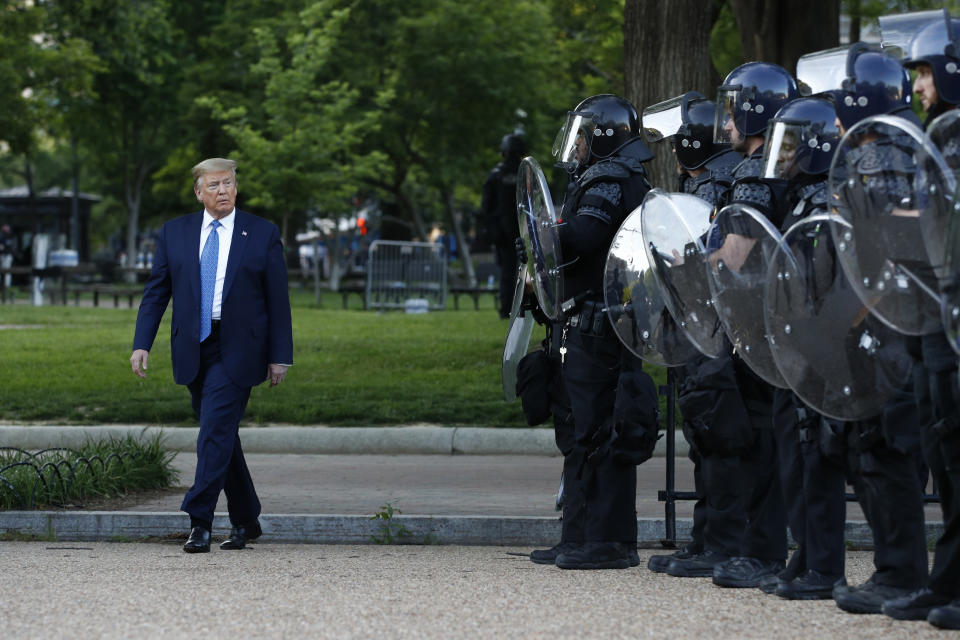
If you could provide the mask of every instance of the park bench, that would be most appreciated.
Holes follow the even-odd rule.
[[[143,287],[126,287],[113,285],[99,284],[88,285],[80,286],[70,288],[74,296],[74,301],[75,305],[79,305],[81,294],[92,293],[94,306],[98,308],[101,295],[113,298],[114,308],[119,307],[120,297],[127,298],[129,308],[134,308],[134,298],[142,295],[143,291]]]
[[[366,293],[366,284],[365,280],[342,280],[339,284],[338,291],[342,296],[342,305],[345,310],[348,308],[348,299],[351,294],[359,294],[363,302],[363,308],[367,310]]]
[[[485,294],[489,294],[493,296],[495,306],[499,304],[498,295],[499,297],[499,289],[495,287],[483,286],[450,286],[449,291],[453,297],[455,310],[459,310],[459,295],[467,295],[472,299],[476,310],[479,310],[479,301],[481,296]]]

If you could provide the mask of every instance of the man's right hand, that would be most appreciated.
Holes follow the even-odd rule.
[[[142,378],[146,378],[146,371],[148,367],[148,361],[149,351],[142,349],[137,349],[132,352],[130,359],[133,372]]]

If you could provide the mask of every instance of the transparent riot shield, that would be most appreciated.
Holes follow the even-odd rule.
[[[960,111],[953,109],[939,116],[927,126],[926,135],[936,153],[932,156],[926,154],[927,146],[922,146],[918,154],[917,195],[922,235],[925,249],[938,284],[943,284],[951,275],[946,268],[947,241],[951,233],[950,223],[960,212],[960,203],[957,199],[957,186],[960,175]]]
[[[521,308],[527,283],[527,271],[522,264],[518,270],[508,328],[503,353],[501,375],[502,385],[505,401],[512,402],[516,399],[517,370],[520,361],[527,353],[531,336],[535,323],[532,313],[524,313]]]
[[[553,321],[558,318],[560,303],[560,248],[557,230],[557,219],[548,185],[541,167],[532,156],[522,159],[518,172],[517,193],[517,210],[520,233],[527,255],[526,269],[534,286],[537,299],[544,314]]]
[[[893,395],[906,387],[912,373],[911,361],[903,345],[904,337],[873,317],[851,287],[837,261],[831,230],[832,216],[814,215],[799,221],[786,232],[771,260],[764,293],[765,321],[772,356],[784,380],[805,403],[825,416],[841,420],[860,420],[876,415]]]
[[[943,326],[948,340],[955,351],[960,355],[960,210],[950,218],[946,227],[944,267],[941,288],[942,295],[941,308]],[[956,201],[960,201],[960,187],[954,197]]]
[[[641,225],[649,262],[652,266],[666,305],[675,322],[701,354],[716,358],[724,348],[726,337],[714,307],[706,272],[703,241],[710,226],[710,219],[713,209],[707,202],[695,196],[681,193],[667,193],[655,188],[646,195]]]
[[[604,296],[608,316],[616,334],[626,348],[642,360],[657,365],[675,366],[683,364],[696,357],[697,351],[671,317],[655,271],[654,261],[648,252],[642,229],[642,220],[649,202],[656,202],[659,207],[664,200],[662,192],[660,198],[648,196],[625,220],[612,241],[606,261],[604,277]]]
[[[709,229],[706,249],[708,281],[718,315],[735,350],[757,375],[776,387],[788,387],[774,361],[765,328],[763,294],[770,262],[781,239],[779,232],[761,213],[748,205],[737,203],[721,208]]]
[[[874,116],[857,123],[845,134],[834,157],[830,172],[830,189],[834,211],[846,224],[831,225],[838,258],[851,285],[865,305],[888,326],[908,335],[917,335],[937,330],[941,325],[936,278],[926,246],[921,221],[928,203],[925,185],[945,185],[951,181],[938,166],[939,154],[918,127],[903,119],[890,116]],[[918,159],[926,169],[918,174]]]

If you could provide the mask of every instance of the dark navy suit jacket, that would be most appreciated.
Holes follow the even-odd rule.
[[[220,340],[221,358],[229,378],[240,387],[253,387],[266,380],[269,363],[293,364],[292,332],[286,269],[279,231],[276,225],[262,218],[237,210],[222,295]],[[166,307],[172,297],[171,355],[175,382],[186,386],[196,378],[200,365],[200,280],[199,245],[203,211],[171,220],[162,226],[151,273],[146,283],[137,318],[133,349],[151,349]]]

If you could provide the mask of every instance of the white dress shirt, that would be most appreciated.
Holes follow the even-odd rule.
[[[218,221],[222,226],[217,229],[219,248],[217,267],[212,310],[212,319],[217,320],[221,319],[222,296],[228,258],[232,240],[235,218],[235,208],[232,212]],[[200,234],[200,251],[198,255],[198,261],[202,255],[203,248],[209,235],[213,228],[212,223],[215,218],[205,209],[203,216],[203,221]]]

